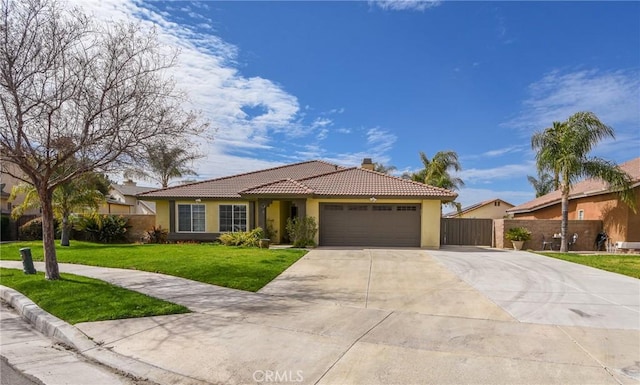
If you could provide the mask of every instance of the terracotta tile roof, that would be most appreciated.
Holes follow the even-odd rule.
[[[241,174],[210,180],[146,192],[139,195],[140,199],[151,198],[240,198],[239,192],[250,188],[288,179],[295,180],[343,169],[343,167],[322,161],[314,160]]]
[[[597,195],[610,192],[609,184],[596,179],[587,179],[573,185],[570,191],[569,200],[586,196]],[[557,190],[550,193],[507,210],[510,213],[524,213],[529,212],[559,203],[561,202],[561,191]],[[634,186],[640,185],[640,157],[638,157],[619,165],[621,169],[628,173],[632,178]]]
[[[456,193],[443,189],[360,168],[346,168],[321,161],[309,161],[248,173],[147,192],[139,195],[140,199],[167,198],[232,198],[279,195],[300,196],[381,197],[413,197],[452,200],[458,197]]]
[[[446,200],[453,200],[458,195],[448,190],[427,185],[360,168],[348,168],[313,177],[305,178],[295,181],[279,181],[243,191],[241,195],[268,195],[277,192],[285,194],[295,194],[302,191],[307,195],[311,194],[318,197],[329,196],[352,197],[407,197],[438,198]]]
[[[263,185],[247,189],[240,192],[241,195],[309,195],[313,194],[313,190],[301,182],[290,179],[285,179],[274,182],[263,184]]]

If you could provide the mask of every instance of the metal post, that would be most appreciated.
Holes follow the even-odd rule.
[[[23,248],[19,249],[20,252],[23,265],[23,270],[25,274],[36,274],[36,270],[34,266],[30,248]]]

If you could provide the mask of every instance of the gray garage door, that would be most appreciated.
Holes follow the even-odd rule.
[[[415,247],[420,246],[421,223],[420,225],[421,208],[420,204],[336,204],[322,203],[320,207],[319,227],[320,229],[319,238],[321,246],[392,246]]]

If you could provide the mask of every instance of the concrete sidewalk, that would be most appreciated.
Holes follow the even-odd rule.
[[[86,384],[89,378],[92,384],[101,385],[141,385],[146,383],[128,378],[100,365],[88,361],[77,353],[57,344],[52,343],[51,339],[34,329],[32,325],[4,303],[0,303],[0,349],[2,356],[12,367],[21,372],[36,383],[51,384]]]
[[[411,384],[418,383],[463,384],[489,383],[498,384],[637,384],[640,379],[638,331],[536,324],[519,322],[423,250],[333,250],[315,249],[259,293],[249,293],[152,273],[61,264],[61,271],[93,277],[187,306],[195,312],[189,314],[77,324],[78,328],[108,349],[126,357],[196,381],[208,383],[243,384],[268,382],[318,384]],[[19,262],[0,261],[2,267],[21,267]],[[451,307],[446,299],[458,304]]]

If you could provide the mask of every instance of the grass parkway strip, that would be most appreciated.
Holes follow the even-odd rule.
[[[235,247],[210,244],[103,244],[73,241],[70,247],[56,247],[58,262],[138,270],[166,274],[225,287],[254,292],[259,290],[308,252],[303,249],[266,249]],[[34,261],[43,261],[43,249],[41,240],[30,242],[18,242],[0,245],[0,260],[20,260],[19,248],[30,247]]]
[[[152,297],[115,286],[103,281],[70,274],[61,274],[61,279],[54,281],[45,280],[42,272],[31,275],[24,274],[22,270],[0,268],[0,283],[5,286],[10,287],[22,293],[44,310],[71,324],[83,322],[88,322],[184,313],[190,312],[188,308]]]
[[[640,256],[631,254],[627,255],[619,254],[587,254],[565,253],[539,253],[539,254],[554,258],[576,263],[628,276],[640,279]]]

